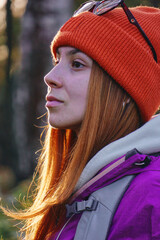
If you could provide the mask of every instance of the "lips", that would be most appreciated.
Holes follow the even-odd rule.
[[[46,97],[46,102],[47,100],[46,105],[47,108],[53,107],[51,108],[56,107],[63,103],[64,102],[60,100],[54,97],[54,96],[49,95],[47,96]]]

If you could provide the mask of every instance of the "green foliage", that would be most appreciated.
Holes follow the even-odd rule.
[[[13,226],[13,225],[10,220],[8,220],[5,216],[1,215],[0,216],[0,237],[1,237],[0,239],[9,240],[16,240],[17,238],[16,228],[14,227]]]
[[[11,191],[11,192],[1,196],[2,199],[1,204],[4,206],[8,206],[9,209],[13,208],[14,205],[14,209],[23,209],[23,205],[21,203],[22,200],[22,203],[24,198],[27,194],[27,190],[29,186],[30,182],[30,180],[27,180],[22,182]],[[1,212],[0,213],[0,240],[2,239],[5,240],[16,240],[18,237],[18,231],[20,227],[20,223],[17,221],[11,219],[6,216]],[[31,202],[27,203],[30,204]]]

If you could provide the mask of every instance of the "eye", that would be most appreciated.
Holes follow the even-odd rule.
[[[77,69],[84,67],[84,63],[83,65],[80,61],[74,60],[72,63],[72,67],[75,68],[79,68]]]

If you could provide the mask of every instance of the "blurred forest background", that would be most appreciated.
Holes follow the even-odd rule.
[[[51,69],[52,65],[50,50],[50,43],[60,26],[70,17],[75,9],[84,1],[80,0],[4,0],[0,0],[0,196],[4,202],[11,203],[21,193],[25,193],[36,165],[38,156],[35,152],[41,148],[40,141],[40,135],[43,129],[42,128],[46,123],[46,118],[45,100],[46,88],[43,82],[44,75]],[[3,236],[3,239],[17,239],[14,227],[3,215],[0,215],[0,237]],[[160,0],[125,0],[128,6],[144,5],[160,7]]]

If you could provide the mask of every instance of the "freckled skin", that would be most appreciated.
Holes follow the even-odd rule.
[[[51,96],[61,101],[54,105],[53,101],[53,108],[48,103],[47,111],[48,109],[48,119],[49,123],[52,127],[64,129],[69,128],[78,131],[84,117],[86,107],[87,97],[88,84],[89,82],[92,65],[92,61],[90,57],[78,50],[74,48],[70,47],[60,47],[57,52],[56,60],[56,64],[54,68],[45,76],[44,81],[48,87],[48,91],[47,96]]]

